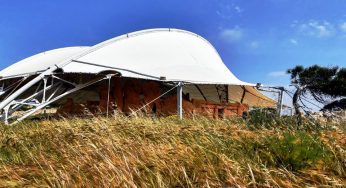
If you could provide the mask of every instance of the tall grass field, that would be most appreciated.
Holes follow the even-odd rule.
[[[275,118],[255,117],[245,120],[236,118],[221,120],[210,119],[203,117],[196,117],[180,120],[173,116],[164,118],[140,117],[126,117],[119,114],[108,118],[104,117],[77,118],[50,120],[30,121],[11,126],[0,125],[0,187],[346,187],[346,123],[318,123],[305,120],[298,128],[294,117]]]

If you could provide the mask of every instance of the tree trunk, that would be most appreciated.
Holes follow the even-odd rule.
[[[300,106],[298,102],[300,96],[302,92],[302,88],[301,87],[297,87],[297,89],[293,96],[293,99],[292,100],[295,111],[296,116],[297,115],[301,115]]]
[[[292,100],[295,111],[295,112],[297,119],[297,128],[298,130],[301,126],[302,122],[302,117],[301,112],[299,108],[300,108],[300,106],[298,102],[300,96],[302,92],[302,88],[298,86],[296,91],[293,96]]]

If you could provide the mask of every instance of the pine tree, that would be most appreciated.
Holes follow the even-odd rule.
[[[330,67],[322,67],[318,65],[312,65],[314,66],[304,68],[303,66],[297,66],[292,69],[288,69],[287,73],[291,74],[291,84],[296,87],[296,91],[293,97],[293,105],[297,114],[301,114],[300,109],[299,101],[301,101],[301,96],[305,97],[309,94],[317,101],[323,103],[329,98],[335,98],[343,96],[346,96],[346,68]]]

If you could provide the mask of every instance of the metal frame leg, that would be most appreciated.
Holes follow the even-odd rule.
[[[177,92],[177,114],[180,120],[181,119],[183,118],[183,110],[182,101],[183,87],[183,83],[181,82],[178,83]]]
[[[8,119],[9,107],[5,107],[4,110],[4,122],[7,126],[9,124]]]
[[[43,80],[44,85],[43,92],[42,103],[45,103],[46,101],[46,96],[47,82],[48,78],[46,77],[44,77]],[[44,114],[46,114],[46,109],[44,109]]]

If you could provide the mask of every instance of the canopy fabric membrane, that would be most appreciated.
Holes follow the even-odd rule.
[[[221,84],[252,85],[252,84],[241,81],[237,78],[231,72],[225,65],[217,52],[211,44],[203,38],[195,34],[186,31],[171,29],[156,29],[137,32],[125,35],[106,41],[95,46],[87,53],[69,64],[61,68],[66,72],[95,73],[104,71],[113,68],[119,72],[125,77],[156,79],[163,77],[168,81],[181,81],[194,83]]]
[[[254,87],[252,86],[245,86],[229,85],[228,88],[229,102],[234,102],[247,104],[252,107],[265,107],[276,108],[277,104],[277,102],[261,93]]]
[[[38,74],[46,70],[50,67],[55,65],[64,60],[68,59],[76,54],[80,53],[84,51],[90,47],[80,46],[82,47],[68,47],[56,49],[40,53],[27,58],[15,63],[8,67],[0,71],[0,79],[6,79],[20,77],[28,76]]]
[[[120,36],[106,41],[91,47],[75,47],[63,48],[42,53],[23,60],[7,68],[0,72],[0,77],[5,78],[13,77],[18,75],[37,74],[53,66],[59,67],[66,73],[85,73],[96,74],[105,71],[113,70],[119,72],[124,77],[140,78],[158,80],[164,77],[166,81],[179,81],[204,84],[253,85],[239,80],[225,65],[214,47],[206,40],[200,36],[190,32],[176,29],[151,29],[132,33]]]
[[[143,79],[169,83],[185,83],[184,93],[188,93],[194,98],[217,102],[231,102],[247,104],[251,106],[266,107],[275,107],[275,102],[255,89],[254,84],[241,81],[226,67],[216,49],[204,38],[194,33],[177,29],[150,29],[122,35],[92,46],[69,47],[56,49],[45,52],[26,58],[0,71],[0,81],[7,84],[14,78],[28,79],[22,82],[12,91],[0,102],[0,110],[13,112],[23,105],[29,105],[28,101],[38,96],[46,95],[46,88],[54,88],[47,102],[44,97],[42,101],[35,106],[35,110],[30,111],[24,118],[66,95],[82,89],[99,81],[99,80],[90,80],[84,83],[72,83],[55,75],[93,75],[95,79],[100,75],[104,75],[109,72],[114,72],[118,76],[128,78]],[[72,85],[73,89],[57,96],[62,86],[62,82]],[[22,99],[17,98],[30,91],[35,91],[34,86],[37,92],[28,98]],[[59,79],[59,84],[52,82],[50,86],[46,85],[49,80]],[[45,87],[40,88],[42,80]],[[13,109],[9,108],[12,104]]]
[[[227,99],[226,99],[228,103],[235,103],[246,104],[252,107],[265,108],[265,107],[272,108],[276,108],[277,102],[261,93],[256,88],[252,86],[234,85],[227,85],[224,89],[227,93]],[[221,101],[218,89],[215,85],[198,85],[190,84],[184,86],[184,93],[188,93],[190,97],[195,99],[202,100],[207,100],[207,101],[220,103]]]

